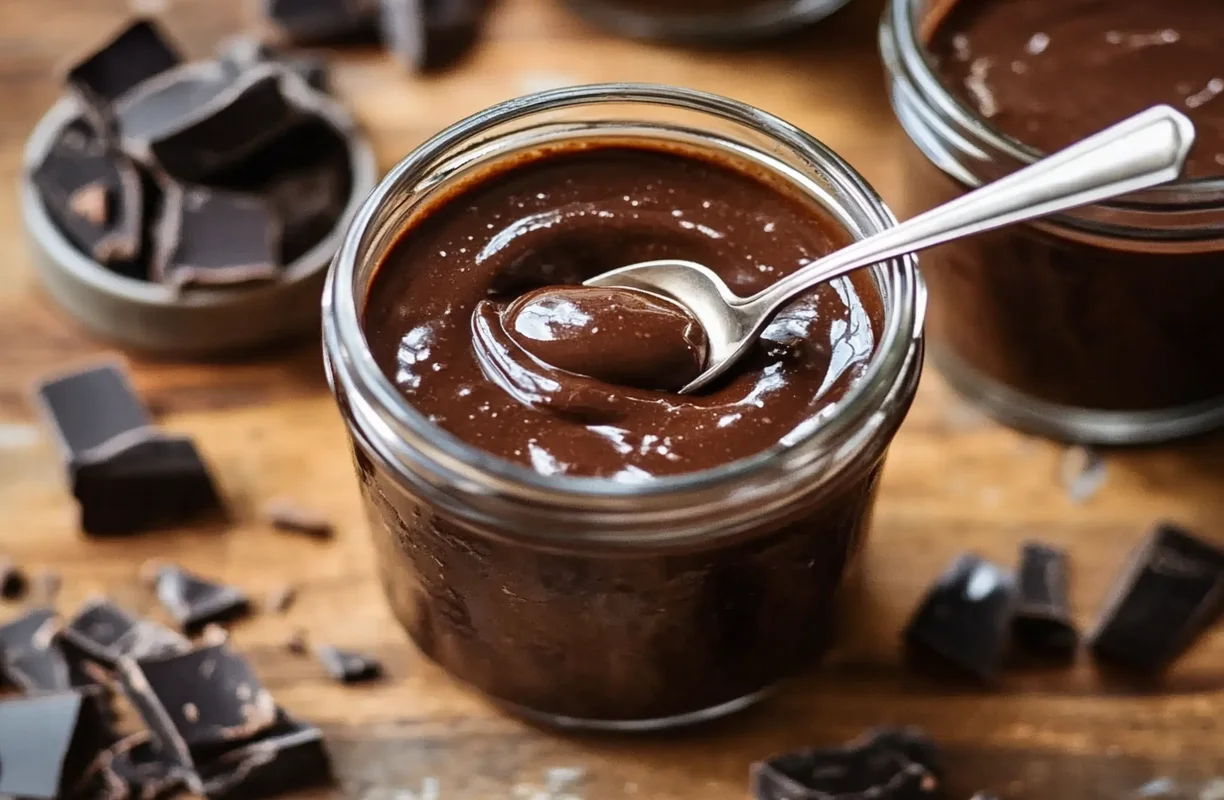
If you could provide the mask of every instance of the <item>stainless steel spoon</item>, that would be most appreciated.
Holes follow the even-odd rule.
[[[1010,175],[817,260],[749,298],[737,297],[714,272],[699,263],[677,260],[644,262],[615,269],[585,281],[585,285],[634,289],[655,293],[685,306],[704,328],[710,345],[703,373],[681,389],[682,394],[696,390],[721,375],[747,351],[776,313],[795,296],[819,284],[872,264],[1013,223],[1040,217],[1168,182],[1179,176],[1196,134],[1189,118],[1167,106],[1153,107]]]

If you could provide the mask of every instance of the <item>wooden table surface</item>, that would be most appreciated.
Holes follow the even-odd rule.
[[[988,423],[955,399],[932,370],[891,452],[866,560],[867,581],[848,638],[827,662],[748,713],[703,728],[653,736],[561,735],[506,718],[416,654],[381,601],[341,422],[325,389],[317,342],[220,365],[163,363],[131,356],[135,381],[165,426],[193,436],[212,465],[237,521],[227,528],[172,531],[109,541],[85,541],[74,528],[75,510],[46,432],[39,426],[27,397],[37,375],[107,352],[49,304],[36,286],[14,199],[23,139],[59,91],[55,68],[123,22],[123,0],[4,0],[0,5],[0,177],[0,293],[0,549],[31,569],[54,567],[64,576],[63,610],[101,591],[138,610],[158,613],[135,577],[142,560],[162,556],[262,595],[284,580],[299,586],[299,600],[284,617],[264,613],[236,626],[234,636],[284,707],[325,727],[339,774],[338,797],[539,798],[549,769],[575,767],[586,773],[572,797],[722,800],[745,797],[749,762],[783,749],[846,740],[867,726],[892,722],[924,725],[947,746],[953,799],[986,788],[1008,798],[1127,798],[1153,778],[1171,777],[1187,797],[1220,800],[1224,769],[1224,634],[1210,634],[1157,684],[1105,682],[1084,657],[1071,670],[1012,669],[994,690],[937,682],[902,667],[897,633],[925,587],[955,554],[968,548],[1010,564],[1022,539],[1036,536],[1067,547],[1073,556],[1073,601],[1078,619],[1087,626],[1129,550],[1156,518],[1168,518],[1224,535],[1224,440],[1217,438],[1169,449],[1108,454],[1105,486],[1085,503],[1072,503],[1059,477],[1062,449]],[[502,0],[478,51],[458,70],[427,80],[406,75],[375,49],[336,55],[337,90],[367,128],[385,168],[444,124],[516,94],[565,84],[628,79],[666,82],[729,94],[786,117],[837,149],[894,202],[902,190],[897,153],[904,141],[887,104],[875,42],[879,0],[859,0],[817,29],[764,51],[687,51],[614,40],[583,25],[551,0]],[[294,625],[307,628],[316,639],[371,651],[386,660],[390,679],[361,689],[335,686],[312,661],[289,656],[279,644]],[[231,0],[165,0],[150,4],[193,54],[204,55],[219,38],[249,24],[252,11]],[[280,495],[300,498],[340,523],[335,543],[317,543],[267,529],[257,514],[262,501]]]

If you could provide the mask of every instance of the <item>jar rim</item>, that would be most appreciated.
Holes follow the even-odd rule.
[[[881,47],[886,63],[897,58],[921,94],[953,122],[958,132],[973,135],[975,144],[990,153],[999,154],[1025,167],[1048,154],[1005,133],[948,89],[934,71],[926,45],[915,22],[922,4],[931,0],[890,0],[885,8],[881,33]],[[1188,206],[1211,207],[1224,203],[1224,176],[1176,181],[1110,200],[1098,202],[1096,206],[1124,211],[1182,211]]]
[[[329,359],[329,378],[338,393],[348,376],[367,391],[369,403],[400,442],[410,435],[413,446],[450,475],[450,481],[479,483],[483,492],[516,497],[528,502],[565,505],[567,501],[595,505],[604,510],[627,507],[623,503],[708,491],[773,467],[780,454],[803,454],[802,464],[843,444],[894,395],[912,361],[916,342],[920,340],[926,295],[913,255],[877,265],[891,284],[885,293],[885,331],[867,370],[835,408],[793,444],[778,444],[762,452],[710,469],[626,483],[598,477],[541,474],[527,466],[494,455],[433,424],[407,401],[376,364],[361,324],[358,298],[354,291],[356,272],[379,211],[406,187],[425,176],[445,153],[497,126],[541,112],[607,103],[664,105],[713,115],[747,126],[793,148],[838,187],[875,229],[894,226],[897,222],[880,197],[858,173],[824,144],[782,119],[738,101],[703,92],[657,84],[609,83],[550,90],[504,101],[452,125],[412,151],[386,174],[355,215],[331,268],[323,298],[325,352]]]

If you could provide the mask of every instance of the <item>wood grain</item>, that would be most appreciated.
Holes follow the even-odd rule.
[[[1070,548],[1074,562],[1073,599],[1078,620],[1087,626],[1130,548],[1156,518],[1175,519],[1209,533],[1224,532],[1224,441],[1218,437],[1173,448],[1110,453],[1106,486],[1085,504],[1072,504],[1058,480],[1061,448],[1002,429],[965,408],[931,372],[892,451],[859,591],[843,643],[825,665],[783,687],[771,701],[741,716],[700,729],[650,737],[562,736],[505,717],[417,656],[389,616],[372,578],[371,556],[340,421],[325,390],[315,342],[222,364],[170,364],[131,357],[136,383],[167,428],[194,436],[215,469],[235,518],[230,526],[169,532],[116,541],[85,541],[74,529],[74,510],[49,442],[27,399],[35,376],[106,352],[49,305],[35,285],[12,190],[0,196],[0,418],[0,548],[32,569],[51,565],[65,576],[64,609],[102,591],[137,609],[157,613],[135,576],[145,558],[169,558],[262,595],[285,580],[299,586],[298,602],[283,616],[258,615],[234,634],[284,706],[326,727],[342,782],[335,796],[388,798],[438,782],[443,800],[521,796],[544,784],[547,769],[574,765],[587,771],[575,794],[585,799],[724,800],[744,797],[749,762],[788,747],[839,741],[870,725],[899,721],[925,725],[947,744],[953,798],[981,789],[1032,800],[1129,797],[1147,780],[1168,775],[1194,797],[1224,768],[1224,634],[1210,633],[1160,681],[1145,685],[1103,677],[1084,659],[1070,670],[1011,669],[997,688],[981,689],[927,679],[900,666],[897,632],[928,582],[965,548],[1012,564],[1020,540],[1036,536]],[[890,113],[874,44],[880,2],[861,0],[813,30],[765,50],[682,50],[613,40],[584,25],[549,0],[506,0],[496,9],[487,38],[462,68],[429,80],[407,76],[375,49],[336,54],[337,88],[370,132],[385,167],[443,125],[499,100],[549,86],[608,80],[654,80],[720,92],[777,112],[832,145],[893,201],[901,193],[900,134]],[[58,93],[55,68],[120,25],[127,11],[119,0],[8,0],[0,5],[0,180],[15,185],[24,136]],[[286,654],[280,642],[298,625],[322,641],[371,650],[386,659],[391,679],[369,688],[336,687],[313,662]],[[230,0],[177,0],[160,12],[195,55],[254,19],[252,10]],[[273,496],[296,497],[338,521],[338,537],[331,544],[273,531],[257,517],[260,505]]]

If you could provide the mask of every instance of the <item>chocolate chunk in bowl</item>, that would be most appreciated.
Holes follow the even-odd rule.
[[[561,725],[635,730],[698,721],[742,708],[820,656],[831,638],[840,586],[863,542],[885,447],[907,409],[918,373],[920,292],[911,260],[887,263],[804,297],[779,318],[742,371],[705,394],[682,397],[656,387],[630,388],[585,375],[578,360],[560,370],[519,347],[504,327],[501,309],[532,289],[569,283],[625,263],[671,256],[701,261],[745,293],[887,221],[882,208],[843,162],[821,147],[788,139],[781,123],[735,103],[677,89],[631,85],[586,87],[532,96],[451,129],[396,168],[370,200],[365,223],[398,234],[371,239],[355,228],[337,261],[325,299],[325,346],[332,384],[349,428],[387,596],[396,615],[426,655],[512,711]],[[452,163],[474,134],[482,137],[481,156],[455,184]],[[582,120],[557,138],[551,122]],[[839,182],[836,204],[823,188],[834,174]],[[733,155],[724,137],[743,145],[751,155]],[[763,135],[775,149],[755,149]]]

